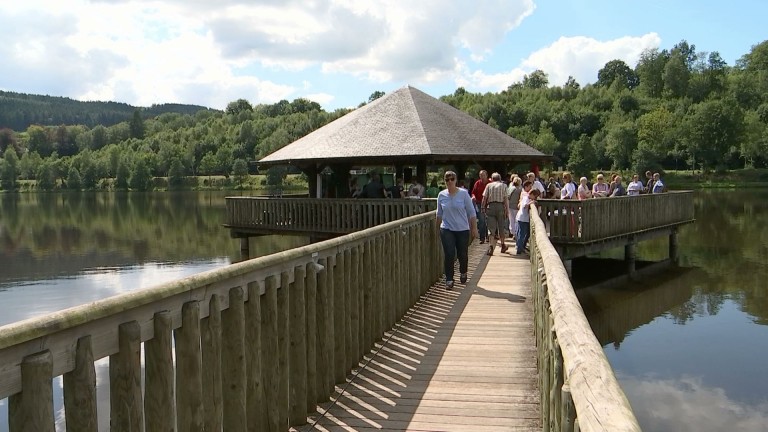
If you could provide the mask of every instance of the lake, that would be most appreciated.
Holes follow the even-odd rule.
[[[768,226],[761,224],[768,216],[768,190],[696,192],[696,223],[680,229],[680,268],[619,287],[579,289],[578,295],[594,329],[645,431],[768,431],[768,269]],[[24,319],[227,265],[240,259],[239,244],[224,228],[224,197],[234,193],[214,192],[168,192],[140,194],[93,193],[73,194],[0,194],[0,325]],[[270,236],[250,240],[251,256],[268,254],[306,244],[304,237]],[[640,243],[637,256],[648,261],[667,258],[667,240]],[[0,401],[0,432],[7,431],[7,400]],[[108,375],[104,364],[97,366],[100,390]],[[623,257],[623,250],[609,251],[604,257]]]

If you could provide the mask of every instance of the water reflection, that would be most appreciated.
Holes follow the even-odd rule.
[[[645,278],[638,284],[628,284],[611,289],[587,289],[577,292],[588,318],[630,401],[644,431],[768,431],[768,362],[768,295],[766,291],[768,276],[768,226],[760,222],[768,216],[768,190],[697,192],[694,199],[696,223],[680,229],[681,269]],[[662,239],[638,245],[638,257],[647,260],[661,260],[667,257],[667,241]],[[600,257],[623,258],[623,250],[612,250]]]

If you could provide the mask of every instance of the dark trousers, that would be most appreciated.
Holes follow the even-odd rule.
[[[528,241],[530,233],[530,222],[526,222],[518,221],[518,227],[516,237],[516,253],[521,254],[525,252],[525,246]]]
[[[441,228],[440,233],[441,241],[444,253],[444,268],[447,281],[452,281],[454,277],[454,262],[457,255],[459,261],[460,273],[467,273],[468,269],[468,249],[470,233],[469,230],[465,231],[453,231]]]

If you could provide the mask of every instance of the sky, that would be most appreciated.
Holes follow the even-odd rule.
[[[634,68],[642,51],[649,48],[670,49],[684,38],[700,52],[718,52],[730,66],[755,45],[768,39],[768,3],[764,0],[643,0],[335,0],[0,0],[0,90],[68,97],[79,100],[117,101],[139,106],[166,103],[186,103],[221,109],[239,98],[257,104],[305,98],[318,102],[326,111],[357,106],[377,90],[389,93],[409,84],[435,97],[453,93],[460,86],[471,92],[500,92],[538,68],[548,74],[550,85],[563,85],[571,75],[582,85],[595,82],[598,70],[610,60],[621,59]]]

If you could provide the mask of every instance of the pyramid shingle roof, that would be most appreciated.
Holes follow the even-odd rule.
[[[426,161],[437,162],[458,160],[508,162],[539,161],[550,159],[545,154],[467,114],[413,87],[406,86],[357,109],[263,158],[257,163],[265,165],[285,164],[304,165],[317,162],[344,162],[363,165],[367,164]]]

